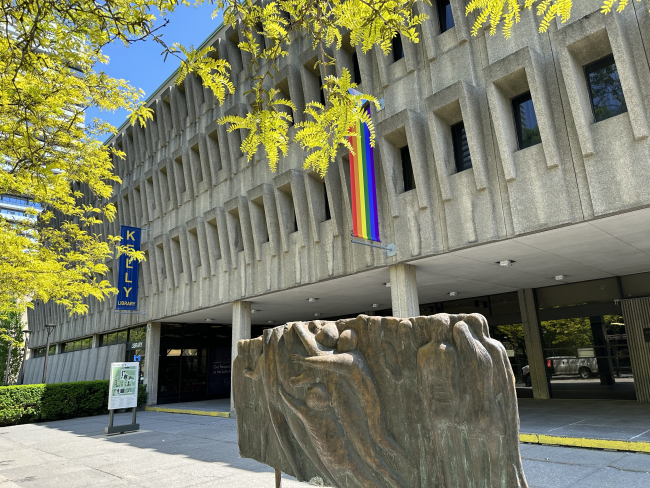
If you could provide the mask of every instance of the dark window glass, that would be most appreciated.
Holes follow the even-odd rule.
[[[401,36],[398,32],[392,39],[391,44],[392,42],[393,63],[404,57],[403,45],[402,44]]]
[[[146,328],[147,327],[143,326],[141,327],[137,327],[129,330],[129,341],[132,342],[138,341],[142,341],[146,340]]]
[[[356,52],[355,51],[352,55],[353,69],[353,75],[354,79],[353,80],[356,84],[360,84],[361,82],[360,65],[359,67],[358,57]]]
[[[439,22],[440,29],[440,33],[445,32],[455,26],[454,21],[450,3],[450,0],[439,0],[437,3]]]
[[[325,207],[325,221],[331,220],[331,215],[328,196],[327,192],[327,188],[325,184],[323,184],[324,203]]]
[[[298,232],[298,228],[297,217],[295,210],[295,208],[293,208],[293,228],[292,233]]]
[[[408,146],[403,146],[405,147],[400,148],[400,154],[402,167],[403,185],[403,191],[406,192],[415,189],[416,187],[410,154]]]
[[[92,347],[92,338],[88,337],[81,340],[81,349],[88,349]]]
[[[53,355],[56,354],[56,345],[51,345],[49,348],[49,355]]]
[[[472,168],[471,158],[466,136],[466,134],[463,121],[452,126],[451,127],[454,157],[457,172],[459,172]]]
[[[512,102],[519,150],[541,143],[541,137],[530,91],[513,99]]]
[[[627,111],[626,105],[616,65],[612,54],[608,56],[588,65],[584,68],[588,86],[595,123]]]
[[[319,76],[318,81],[319,79],[320,95],[320,102],[322,105],[326,105],[326,101],[325,94],[323,87],[323,82],[322,77]]]
[[[499,315],[515,313],[520,313],[520,310],[517,291],[503,294],[489,296],[490,303],[491,315]]]
[[[117,333],[111,333],[106,335],[107,342],[106,345],[112,345],[117,343]]]
[[[538,306],[539,310],[558,308],[578,306],[600,303],[613,303],[613,301],[621,298],[619,294],[618,284],[615,278],[605,278],[605,279],[576,283],[555,286],[537,289],[536,291]]]
[[[124,331],[119,331],[117,334],[117,338],[116,343],[118,343],[118,344],[127,342],[128,332],[127,330],[122,330]]]

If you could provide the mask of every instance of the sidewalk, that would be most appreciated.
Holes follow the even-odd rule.
[[[650,404],[642,404],[632,401],[602,400],[547,400],[519,399],[520,431],[521,442],[540,444],[595,448],[650,453]],[[229,417],[229,399],[203,401],[171,404],[158,407],[147,407],[148,411],[225,417]]]
[[[238,451],[235,419],[193,415],[183,415],[154,412],[137,412],[141,431],[119,435],[105,436],[102,431],[108,423],[108,415],[0,428],[0,488],[33,487],[37,488],[60,487],[70,488],[83,487],[130,488],[136,487],[177,488],[189,487],[214,488],[274,487],[274,474],[271,468],[250,459],[241,458]],[[647,488],[650,484],[650,455],[634,453],[522,444],[521,453],[525,472],[530,488],[604,488],[618,486],[629,488]],[[310,486],[283,474],[282,488],[306,488]],[[115,424],[130,422],[130,413],[116,415]]]
[[[643,404],[632,401],[602,400],[545,400],[519,399],[520,437],[523,442],[607,449],[625,450],[650,453],[650,404]]]

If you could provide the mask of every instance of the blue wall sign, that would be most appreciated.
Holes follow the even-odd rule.
[[[138,291],[139,261],[130,259],[125,255],[119,256],[118,271],[118,290],[116,310],[138,310]],[[119,245],[128,246],[136,250],[140,250],[141,229],[127,226],[121,226],[121,241]]]

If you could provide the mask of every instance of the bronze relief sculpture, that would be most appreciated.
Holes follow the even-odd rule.
[[[437,487],[527,487],[519,452],[519,426],[514,377],[505,350],[501,343],[490,338],[486,319],[480,314],[438,315],[405,319],[365,316],[333,322],[295,322],[264,331],[264,336],[239,342],[233,369],[233,391],[237,420],[240,453],[292,475],[301,480],[334,487],[432,488]]]

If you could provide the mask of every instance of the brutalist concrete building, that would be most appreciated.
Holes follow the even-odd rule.
[[[240,149],[243,135],[216,123],[221,116],[247,113],[248,55],[237,48],[242,33],[230,27],[220,28],[205,42],[230,63],[237,92],[219,106],[211,92],[192,76],[176,87],[171,77],[148,100],[156,115],[146,128],[126,126],[107,143],[121,148],[128,156],[114,161],[123,184],[114,189],[119,218],[102,230],[116,236],[122,224],[141,228],[146,261],[140,264],[138,314],[115,313],[115,300],[91,301],[88,316],[69,318],[63,308],[37,302],[28,319],[33,331],[25,382],[41,382],[48,323],[54,324],[47,382],[106,378],[110,361],[140,360],[150,405],[230,396],[230,367],[238,341],[289,321],[339,318],[361,314],[408,316],[439,313],[481,313],[489,319],[491,335],[504,343],[517,378],[519,396],[539,398],[616,398],[650,402],[650,298],[650,234],[650,18],[646,4],[631,2],[622,14],[601,15],[601,0],[577,1],[568,23],[553,22],[547,34],[537,33],[539,18],[525,10],[510,40],[483,32],[472,38],[461,0],[440,0],[432,6],[418,5],[430,17],[421,28],[419,45],[395,39],[389,57],[376,50],[367,54],[346,44],[335,53],[337,74],[347,67],[362,91],[383,99],[384,109],[371,111],[378,137],[375,152],[381,243],[396,245],[396,253],[352,243],[349,155],[343,150],[324,178],[301,168],[306,155],[295,143],[272,174],[265,159],[248,162]],[[313,68],[317,57],[308,39],[294,41],[273,82],[296,105],[295,122],[301,122],[306,102],[321,100],[321,73]],[[398,335],[384,338],[387,361],[400,361]],[[110,264],[115,283],[117,264]]]

